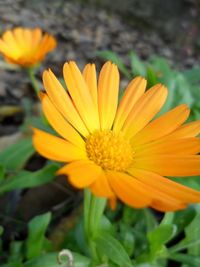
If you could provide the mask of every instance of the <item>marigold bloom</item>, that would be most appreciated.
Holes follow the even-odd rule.
[[[130,206],[138,208],[149,206],[161,211],[169,211],[183,209],[187,204],[200,202],[200,192],[194,190],[164,177],[168,176],[185,177],[200,174],[200,158],[197,154],[200,150],[200,140],[196,136],[200,131],[200,121],[192,122],[183,125],[189,115],[189,108],[184,104],[177,107],[153,120],[154,117],[162,107],[167,97],[167,90],[165,86],[157,84],[145,92],[146,80],[141,77],[137,77],[130,82],[126,89],[121,101],[118,106],[119,76],[117,66],[108,61],[102,68],[97,82],[95,64],[86,65],[82,74],[74,62],[65,63],[63,70],[64,78],[68,91],[66,91],[58,80],[50,70],[44,72],[43,80],[46,93],[41,94],[43,111],[49,122],[61,137],[54,136],[38,129],[34,129],[33,143],[38,152],[49,159],[68,163],[59,170],[58,174],[68,175],[70,183],[78,188],[89,188],[94,195],[114,200],[118,198]]]
[[[56,41],[54,37],[47,33],[43,34],[40,28],[31,29],[18,27],[11,30],[7,30],[2,36],[0,40],[0,53],[2,53],[6,61],[12,64],[16,64],[25,67],[30,67],[42,61],[48,52],[52,51],[56,46]]]

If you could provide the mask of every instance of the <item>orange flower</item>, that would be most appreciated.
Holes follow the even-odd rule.
[[[8,30],[5,32],[0,40],[0,53],[2,53],[6,61],[12,64],[16,64],[25,67],[30,67],[42,61],[48,52],[52,51],[56,46],[56,41],[54,37],[46,33],[42,35],[42,30],[39,28],[31,29],[18,27],[12,30]]]
[[[49,159],[68,163],[59,170],[57,174],[63,174],[68,176],[70,182],[77,188],[89,188],[94,195],[114,200],[118,198],[132,207],[141,208],[149,206],[161,211],[169,211],[183,209],[190,203],[200,202],[200,193],[164,177],[168,176],[185,177],[200,174],[200,156],[196,155],[200,150],[200,140],[196,136],[200,131],[200,121],[183,124],[189,116],[189,108],[184,104],[177,107],[156,119],[152,120],[161,108],[167,97],[167,88],[159,83],[145,92],[146,80],[141,77],[137,77],[131,81],[126,89],[121,101],[118,106],[119,75],[117,66],[107,61],[101,70],[97,84],[95,65],[91,64],[86,65],[82,74],[74,62],[64,64],[63,72],[65,81],[68,91],[66,91],[58,80],[50,70],[44,72],[43,80],[46,93],[41,94],[43,110],[49,122],[61,137],[61,138],[34,128],[33,144],[38,152]]]

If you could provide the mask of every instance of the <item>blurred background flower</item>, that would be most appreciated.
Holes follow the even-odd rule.
[[[47,33],[43,34],[40,28],[31,29],[18,27],[11,30],[4,32],[0,40],[0,53],[2,53],[6,61],[12,64],[20,65],[20,66],[28,68],[28,67],[32,67],[42,61],[48,52],[52,51],[56,46],[56,42],[55,38]]]

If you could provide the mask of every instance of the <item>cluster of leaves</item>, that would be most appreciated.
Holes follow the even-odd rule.
[[[78,222],[71,231],[64,233],[62,240],[56,248],[52,242],[46,238],[52,218],[52,214],[48,213],[34,217],[28,224],[28,232],[25,240],[14,240],[9,244],[9,248],[4,249],[3,238],[0,242],[0,252],[1,258],[4,263],[3,267],[57,267],[61,266],[57,260],[58,253],[63,249],[69,249],[72,253],[74,267],[142,267],[168,267],[170,259],[183,267],[200,267],[200,205],[194,205],[183,211],[163,214],[155,213],[149,209],[135,210],[119,204],[116,211],[107,210],[106,215],[100,219],[101,211],[96,209],[95,217],[91,218],[85,214],[85,218],[89,218],[88,224],[90,224],[90,232],[93,228],[90,246],[96,251],[96,259],[92,259],[85,234],[88,230],[83,228],[83,218],[79,218]],[[121,72],[129,79],[137,75],[145,76],[149,87],[160,82],[166,85],[170,91],[167,102],[160,114],[182,103],[187,103],[192,110],[191,117],[192,121],[200,117],[200,96],[199,92],[200,76],[200,67],[180,72],[172,69],[165,59],[157,57],[152,58],[146,62],[140,60],[134,52],[130,53],[130,71],[115,53],[108,51],[102,51],[97,54],[102,58],[110,60],[117,64]],[[0,153],[0,195],[9,192],[38,186],[53,181],[58,164],[47,162],[42,169],[35,171],[29,171],[24,169],[28,161],[34,154],[31,138],[27,138],[7,148]],[[180,181],[200,191],[200,182],[199,177],[192,177]],[[36,118],[32,123],[42,128],[47,128],[44,122]],[[4,236],[4,230],[0,227],[0,237]],[[66,263],[62,267],[70,266]],[[95,202],[93,207],[95,211]]]

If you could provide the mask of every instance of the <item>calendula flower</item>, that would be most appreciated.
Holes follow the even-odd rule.
[[[45,115],[52,126],[61,137],[54,136],[38,129],[34,129],[33,142],[36,149],[39,153],[49,159],[67,163],[57,173],[67,175],[71,184],[80,189],[89,188],[94,195],[111,199],[119,199],[130,206],[138,208],[149,206],[161,211],[171,211],[185,208],[187,204],[200,202],[200,192],[194,190],[164,177],[186,177],[200,174],[200,158],[197,154],[200,150],[200,141],[196,136],[200,131],[200,121],[192,122],[183,125],[189,115],[189,108],[185,104],[178,106],[156,119],[152,120],[162,107],[167,97],[167,88],[159,83],[145,92],[146,80],[138,76],[129,83],[119,104],[118,105],[119,76],[118,67],[108,61],[101,69],[97,84],[95,65],[91,64],[86,65],[82,73],[74,62],[65,63],[63,70],[67,91],[63,87],[54,75],[51,70],[45,71],[43,75],[43,80],[46,93],[41,94],[42,107]]]
[[[40,28],[31,29],[18,27],[11,30],[5,31],[0,39],[0,53],[2,53],[6,61],[12,64],[16,64],[25,67],[30,67],[42,61],[48,52],[52,51],[56,46],[56,41],[54,37],[47,33],[43,34]]]

